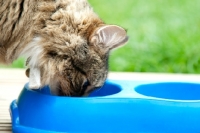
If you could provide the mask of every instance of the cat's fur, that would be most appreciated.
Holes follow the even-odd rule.
[[[39,88],[45,85],[49,85],[53,94],[60,95],[80,96],[88,93],[95,88],[103,85],[108,73],[108,65],[107,67],[109,51],[116,47],[124,44],[128,39],[125,30],[115,25],[106,25],[93,11],[86,0],[0,0],[0,62],[8,64],[11,63],[20,56],[24,56],[28,59],[27,64],[30,69],[29,78],[29,84],[30,88],[35,89]],[[87,87],[86,91],[83,87]]]

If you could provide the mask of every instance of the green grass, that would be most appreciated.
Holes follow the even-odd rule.
[[[105,22],[111,24],[116,24],[121,26],[128,30],[129,40],[128,44],[111,52],[111,56],[109,62],[111,71],[150,72],[163,72],[186,73],[200,73],[200,12],[200,0],[88,0],[94,9]]]
[[[24,68],[25,66],[25,59],[23,58],[19,58],[19,59],[15,61],[10,65],[8,65],[0,64],[0,68]]]
[[[128,30],[128,34],[130,38],[129,43],[125,46],[112,52],[110,60],[110,69],[113,71],[124,71],[151,72],[163,72],[186,73],[199,73],[200,71],[200,15],[199,11],[200,7],[200,0],[131,0],[90,0],[91,5],[93,5],[94,9],[105,22],[120,25]]]

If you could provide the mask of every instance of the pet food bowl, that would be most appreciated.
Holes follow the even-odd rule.
[[[91,93],[89,97],[65,97],[51,96],[48,87],[44,87],[43,89],[35,91],[28,88],[28,84],[25,85],[18,99],[12,102],[10,108],[12,123],[12,127],[13,133],[100,133],[104,132],[115,133],[142,133],[157,132],[180,133],[196,133],[200,132],[200,84],[196,83],[174,82],[167,82],[157,83],[143,82],[107,80],[103,88],[97,90]]]

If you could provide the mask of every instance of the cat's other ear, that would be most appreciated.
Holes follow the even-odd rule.
[[[106,48],[110,50],[119,46],[121,46],[125,44],[128,40],[128,37],[126,31],[122,28],[118,26],[114,25],[107,25],[103,26],[99,28],[95,32],[92,36],[91,39],[91,43],[97,44],[101,44]]]
[[[39,68],[30,68],[29,73],[28,71],[29,75],[28,73],[29,79],[29,88],[32,89],[39,89],[41,86],[41,77]]]

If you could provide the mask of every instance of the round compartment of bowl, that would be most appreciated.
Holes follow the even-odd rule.
[[[175,82],[174,82],[165,82],[161,83],[155,83],[140,85],[135,88],[135,91],[140,94],[147,96],[153,97],[166,99],[181,100],[200,100],[200,84],[194,83]]]
[[[97,97],[102,96],[100,97],[104,96],[107,96],[119,93],[122,89],[120,85],[109,83],[110,84],[106,83],[105,82],[104,86],[95,90],[91,93],[90,93],[89,97]]]

